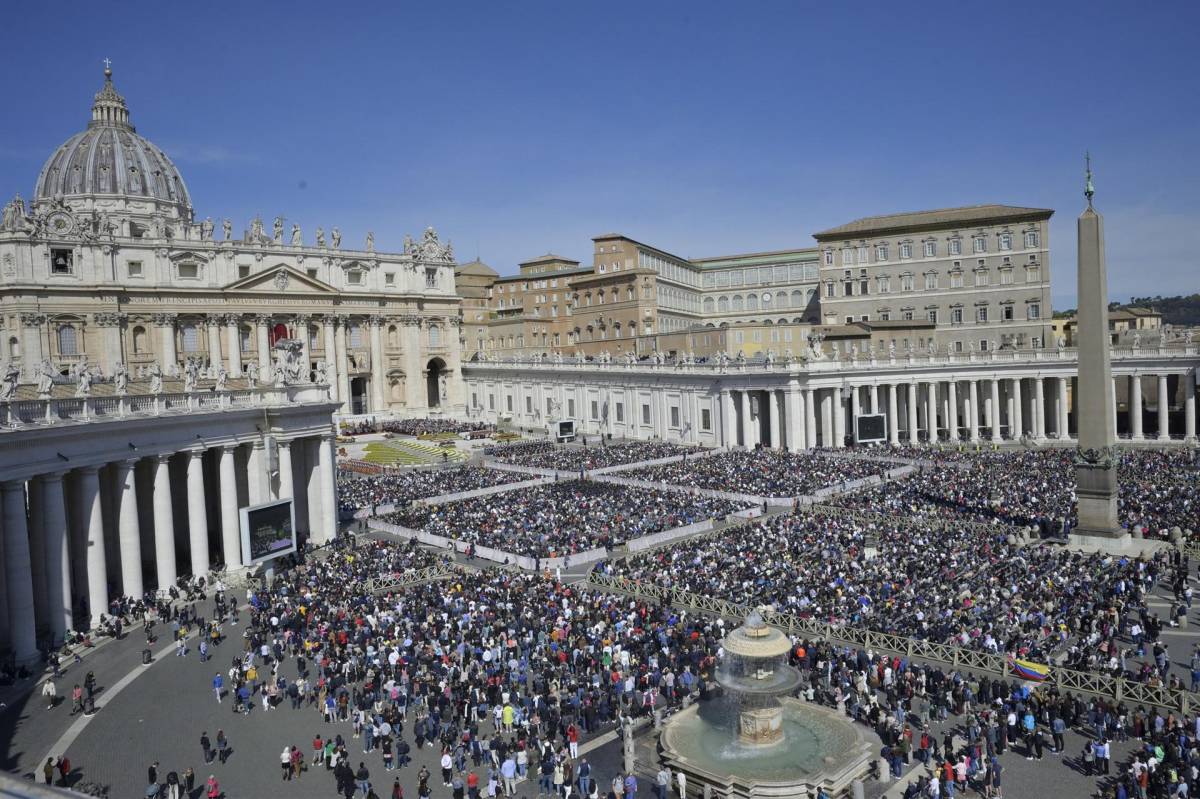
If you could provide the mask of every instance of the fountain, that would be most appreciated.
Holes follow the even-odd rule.
[[[715,675],[724,692],[721,699],[683,709],[665,724],[660,740],[663,758],[673,769],[687,773],[689,786],[712,786],[714,795],[733,797],[814,797],[820,787],[837,797],[845,794],[853,781],[863,778],[871,765],[873,747],[862,730],[836,711],[791,697],[802,681],[799,672],[787,663],[791,642],[781,630],[768,625],[756,611],[722,640],[723,653]]]

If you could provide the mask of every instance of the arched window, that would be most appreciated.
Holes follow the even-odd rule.
[[[746,309],[749,311],[754,311],[758,310],[759,304],[757,294],[748,294],[746,300]]]
[[[239,333],[239,345],[242,353],[246,353],[251,351],[252,347],[252,329],[248,326],[241,326]]]
[[[784,291],[780,291],[776,293],[775,298],[776,307],[786,308],[788,305],[788,294]]]
[[[743,299],[742,295],[734,295],[732,299],[731,306],[731,310],[734,312],[739,312],[743,310]]]
[[[199,348],[199,337],[196,325],[188,323],[181,326],[181,330],[182,348],[184,352],[196,352]]]
[[[705,297],[703,301],[703,311],[706,313],[711,313],[715,312],[715,303],[712,297]]]
[[[57,335],[59,354],[63,356],[73,356],[78,354],[78,346],[77,331],[73,326],[67,325],[63,325],[58,328]]]
[[[429,346],[432,347],[441,347],[441,333],[439,325],[431,325],[428,332]]]
[[[726,296],[721,296],[718,300],[718,313],[725,313],[729,312],[729,298]]]
[[[800,308],[804,306],[804,296],[802,290],[793,290],[791,293],[791,303],[793,307]]]
[[[310,350],[315,350],[320,348],[319,337],[319,328],[315,325],[309,325],[307,329]]]
[[[132,345],[134,354],[144,354],[146,351],[146,329],[142,326],[135,326],[132,331]]]
[[[20,345],[18,337],[10,337],[8,341],[8,353],[10,358],[15,359],[20,357]]]

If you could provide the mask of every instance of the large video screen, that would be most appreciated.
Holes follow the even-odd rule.
[[[886,441],[887,432],[886,418],[883,414],[861,415],[857,417],[856,442],[861,443],[874,443]]]
[[[286,499],[274,502],[242,508],[240,512],[243,562],[248,566],[295,552],[297,548],[292,499]]]

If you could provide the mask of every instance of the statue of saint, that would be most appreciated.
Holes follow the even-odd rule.
[[[224,240],[228,241],[231,239],[232,229],[232,223],[230,219],[226,218],[222,221],[222,225]]]
[[[273,227],[273,243],[278,244],[282,244],[282,239],[284,227],[284,220],[282,216],[278,216],[274,218]]]
[[[316,230],[316,246],[322,248],[326,246],[325,236],[324,231],[322,227],[318,227]]]
[[[257,361],[250,361],[246,368],[246,375],[247,387],[251,389],[255,389],[259,378],[259,367]]]
[[[0,401],[10,401],[15,399],[18,384],[20,377],[20,369],[10,361],[6,363],[2,384],[0,384]]]
[[[341,238],[341,234],[338,227],[334,226],[331,230],[331,245],[334,250],[340,248]]]
[[[162,393],[163,386],[162,371],[157,361],[153,361],[149,366],[148,371],[151,383],[151,393],[157,395]]]
[[[91,372],[85,364],[79,371],[77,381],[76,397],[86,397],[90,396],[93,378]]]
[[[40,371],[38,377],[38,393],[40,398],[49,398],[52,390],[55,375],[53,367],[49,359],[44,359],[40,367]]]
[[[227,382],[228,374],[225,368],[222,366],[217,369],[215,391],[223,391],[227,390]]]
[[[260,243],[265,239],[264,224],[261,215],[258,215],[252,220],[249,239],[255,243]]]
[[[300,226],[297,224],[293,224],[291,234],[291,246],[295,247],[299,247],[303,245],[301,230]]]
[[[214,226],[211,217],[207,217],[201,224],[201,238],[204,242],[212,239]]]
[[[373,231],[368,231],[366,238],[366,251],[370,252],[374,252],[375,248],[375,239]]]
[[[196,390],[199,373],[199,368],[196,360],[192,357],[188,357],[185,364],[184,373],[184,391],[189,393]]]
[[[128,372],[124,363],[119,361],[115,364],[114,371],[114,387],[116,394],[121,395],[127,393]]]
[[[439,383],[439,395],[441,400],[444,401],[448,399],[448,380],[446,375],[444,372],[440,374],[438,379]]]

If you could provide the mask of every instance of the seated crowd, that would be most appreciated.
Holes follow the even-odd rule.
[[[645,467],[622,473],[623,477],[685,487],[727,491],[756,496],[777,497],[793,497],[806,495],[820,489],[875,475],[880,475],[903,464],[873,460],[825,457],[819,452],[794,453],[767,449],[749,451],[737,450],[704,457]]]
[[[612,548],[635,538],[713,518],[720,519],[733,512],[746,508],[747,504],[665,490],[634,488],[587,480],[570,480],[458,501],[439,506],[416,506],[381,517],[383,521],[455,540],[529,557],[558,557],[601,547]]]
[[[337,488],[340,510],[344,513],[351,513],[381,505],[405,506],[413,500],[491,487],[524,480],[527,475],[480,467],[464,466],[447,469],[409,470],[365,477],[349,476],[340,472],[337,483]]]
[[[1155,581],[1172,586],[1180,600],[1186,590],[1166,552],[1145,560],[1075,552],[1053,547],[1009,545],[1004,526],[969,525],[968,529],[894,513],[856,518],[813,512],[778,516],[730,530],[718,537],[694,539],[647,554],[597,565],[603,572],[666,588],[680,589],[748,605],[766,605],[823,623],[854,626],[1043,662],[1064,656],[1068,665],[1160,684],[1178,679],[1155,649],[1152,661],[1137,663],[1164,626],[1146,602]],[[864,552],[869,542],[878,552],[873,558]],[[1120,642],[1123,635],[1135,639],[1131,645]]]
[[[932,462],[924,465],[920,474],[866,491],[839,497],[834,504],[871,509],[892,508],[912,512],[919,508],[949,516],[965,514],[978,519],[996,519],[1010,524],[1038,526],[1057,531],[1059,518],[1075,526],[1074,449],[982,452],[965,459],[960,453],[942,455],[933,450],[925,453]],[[1118,467],[1118,520],[1127,530],[1141,525],[1147,537],[1166,538],[1173,526],[1200,532],[1200,468],[1190,450],[1145,450],[1121,449]]]
[[[421,418],[378,421],[374,420],[363,420],[352,422],[342,422],[339,426],[339,434],[344,435],[360,435],[383,432],[388,432],[404,435],[418,436],[422,434],[451,432],[455,433],[481,431],[494,429],[494,425],[482,422],[470,422],[451,419]]]
[[[484,448],[484,454],[496,461],[508,464],[566,471],[590,470],[676,456],[684,456],[702,451],[701,448],[663,442],[643,441],[627,441],[589,446],[562,445],[547,441],[530,441]]]

